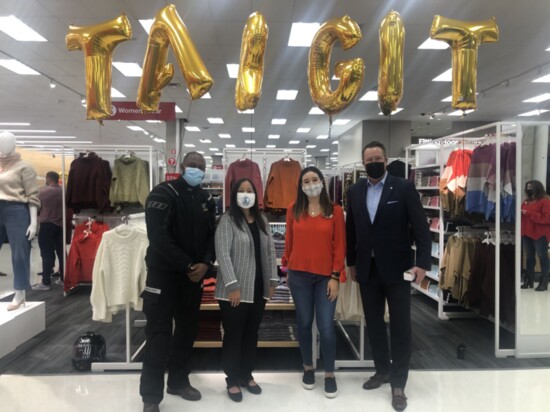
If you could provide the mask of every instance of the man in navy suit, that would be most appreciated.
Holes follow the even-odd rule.
[[[385,147],[380,142],[371,142],[363,149],[363,160],[368,178],[360,180],[349,189],[346,223],[347,237],[347,262],[353,280],[359,283],[370,344],[372,349],[376,372],[362,387],[367,390],[374,389],[389,381],[392,389],[392,406],[399,411],[404,410],[407,405],[404,389],[407,381],[411,353],[410,282],[404,279],[404,271],[410,271],[418,285],[424,278],[427,270],[431,269],[431,239],[427,218],[414,185],[407,180],[389,175],[386,171],[387,159]],[[390,318],[391,360],[386,326],[384,321],[385,299],[388,303]],[[411,246],[413,239],[416,246],[416,263]]]

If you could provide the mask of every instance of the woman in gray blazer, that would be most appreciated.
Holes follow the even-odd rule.
[[[267,220],[259,210],[256,189],[249,179],[241,179],[234,184],[231,190],[229,210],[221,218],[215,236],[216,255],[219,266],[215,296],[218,300],[221,311],[224,334],[222,352],[222,364],[226,377],[228,396],[236,402],[242,401],[242,393],[239,386],[247,388],[250,393],[261,394],[261,389],[252,376],[254,370],[259,327],[267,301],[272,297],[277,280],[277,271],[274,245]]]

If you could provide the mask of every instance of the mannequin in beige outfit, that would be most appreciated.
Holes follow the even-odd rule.
[[[30,287],[30,242],[37,232],[37,212],[39,204],[36,180],[36,173],[32,167],[21,159],[20,154],[15,152],[16,140],[14,134],[3,131],[0,135],[0,248],[7,236],[10,244],[14,274],[14,285],[15,295],[13,300],[8,307],[8,311],[17,309],[25,303],[25,290]]]

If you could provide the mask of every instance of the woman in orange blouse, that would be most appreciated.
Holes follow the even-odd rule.
[[[334,398],[337,394],[337,387],[334,372],[336,338],[333,320],[339,288],[339,278],[344,269],[345,247],[345,225],[343,211],[341,207],[330,202],[322,173],[316,167],[308,167],[302,170],[298,184],[299,188],[296,201],[288,207],[286,218],[287,228],[283,262],[288,268],[288,283],[296,308],[298,337],[304,368],[302,384],[305,389],[314,389],[315,383],[312,355],[312,324],[315,312],[319,333],[325,373],[325,397]]]

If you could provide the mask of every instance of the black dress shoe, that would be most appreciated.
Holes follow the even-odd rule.
[[[258,395],[262,393],[262,389],[253,379],[248,382],[244,381],[241,381],[239,384],[240,386],[247,389],[248,391],[249,392],[253,394]],[[255,385],[250,385],[251,381],[255,383]]]
[[[392,407],[397,411],[402,411],[406,409],[407,405],[407,397],[406,397],[403,389],[399,388],[392,388]]]
[[[154,404],[144,403],[143,410],[143,412],[159,412],[159,408],[158,404]]]
[[[241,392],[239,387],[237,386],[228,386],[227,389],[227,391],[229,398],[235,402],[241,402],[242,400],[242,392]],[[230,392],[230,388],[235,388],[235,387],[239,389],[239,392],[233,393]]]
[[[178,395],[184,399],[190,401],[197,401],[201,399],[201,393],[196,389],[189,385],[185,387],[176,389],[168,387],[167,389],[167,393],[170,394],[174,395]]]
[[[378,388],[383,384],[389,383],[389,375],[375,373],[377,374],[374,375],[367,381],[363,384],[363,389],[368,390],[376,389]]]

